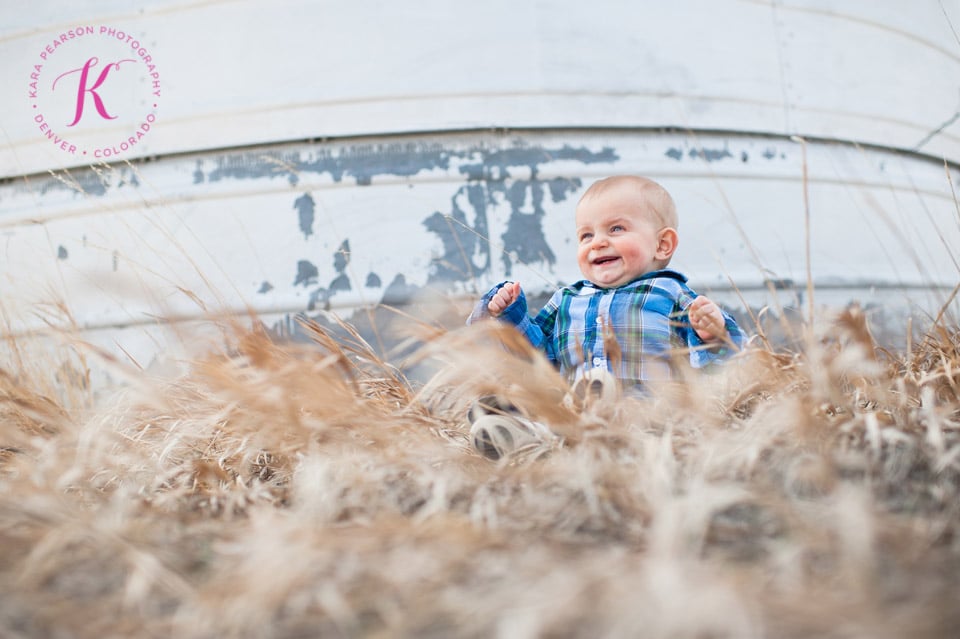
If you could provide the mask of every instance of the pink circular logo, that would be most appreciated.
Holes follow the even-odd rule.
[[[150,131],[155,120],[161,93],[160,75],[155,61],[142,37],[107,26],[79,26],[58,34],[40,50],[31,70],[28,94],[39,133],[61,151],[89,161],[108,161],[133,150]]]

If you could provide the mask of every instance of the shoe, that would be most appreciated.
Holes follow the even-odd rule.
[[[468,411],[467,417],[468,421],[472,424],[482,417],[488,415],[507,415],[520,413],[517,407],[508,401],[496,395],[487,395],[480,398],[473,403]]]
[[[575,398],[585,405],[597,402],[609,402],[616,401],[620,396],[620,384],[610,371],[604,368],[593,368],[586,371],[582,377],[575,382],[572,391]]]
[[[475,449],[489,459],[496,461],[523,447],[540,444],[554,437],[544,425],[513,415],[487,414],[481,416],[472,423],[470,431],[471,442]]]

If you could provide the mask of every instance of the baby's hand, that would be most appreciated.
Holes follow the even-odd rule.
[[[508,282],[498,290],[488,304],[488,310],[493,317],[497,317],[510,305],[519,298],[521,288],[519,282]]]
[[[726,328],[723,315],[716,303],[704,296],[698,296],[690,305],[688,310],[690,323],[699,337],[707,342],[725,338],[728,332]]]

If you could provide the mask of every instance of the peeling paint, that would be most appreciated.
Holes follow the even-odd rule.
[[[489,251],[484,251],[478,236],[468,224],[465,213],[458,204],[456,195],[452,200],[452,212],[446,215],[436,211],[422,222],[425,228],[439,237],[443,247],[443,255],[432,259],[428,277],[431,282],[444,281],[460,281],[470,279],[474,272],[474,261],[470,258],[477,253],[483,254],[482,264],[475,271],[483,272],[489,267]],[[480,204],[476,218],[485,231],[486,221],[486,202]],[[465,189],[460,188],[458,195]]]
[[[57,259],[62,260],[66,260],[68,257],[68,251],[64,246],[60,245],[57,250]]]
[[[349,239],[345,239],[334,253],[334,268],[338,274],[327,287],[319,287],[311,292],[308,303],[308,310],[314,310],[318,303],[322,303],[325,308],[329,307],[329,301],[338,291],[352,291],[352,285],[346,270],[350,261],[351,253]]]
[[[408,303],[420,289],[420,287],[408,284],[405,277],[402,273],[398,273],[385,290],[381,300],[381,304],[392,305],[402,305]]]
[[[711,149],[704,147],[699,148],[691,148],[685,154],[692,159],[702,159],[708,162],[713,162],[735,157],[728,148],[716,149]],[[681,161],[684,155],[684,151],[678,147],[670,147],[663,155],[677,161]],[[745,151],[740,153],[740,158],[742,162],[746,162],[750,159],[748,155]]]
[[[315,216],[315,202],[309,193],[305,193],[294,201],[293,208],[298,211],[298,216],[299,228],[305,239],[313,234],[313,227]]]
[[[719,161],[733,156],[727,148],[719,149],[708,149],[704,147],[699,149],[692,149],[688,152],[689,158],[701,158],[708,162]]]
[[[604,147],[600,152],[593,152],[583,147],[576,147],[566,144],[559,148],[551,148],[518,144],[514,148],[502,149],[487,149],[483,147],[475,147],[471,155],[478,154],[478,162],[460,167],[460,172],[466,176],[468,180],[486,180],[499,181],[511,177],[511,169],[523,167],[530,169],[532,175],[536,177],[538,168],[542,164],[559,161],[574,161],[586,164],[615,162],[620,159],[612,147]]]
[[[301,285],[305,287],[316,283],[319,273],[318,269],[314,264],[307,260],[299,260],[297,263],[297,274],[293,284],[295,286]]]
[[[361,144],[334,148],[320,147],[306,151],[301,150],[229,153],[210,158],[197,160],[190,174],[191,184],[213,183],[228,180],[248,180],[286,178],[291,185],[296,185],[304,173],[327,175],[336,183],[352,177],[357,185],[369,185],[377,176],[410,177],[433,170],[449,170],[454,159],[463,163],[458,169],[468,183],[504,181],[511,178],[517,169],[527,169],[535,177],[541,164],[563,160],[585,163],[615,163],[619,158],[613,148],[605,147],[597,152],[567,144],[554,148],[516,143],[511,148],[498,148],[479,143],[462,148],[456,148],[433,142],[399,142],[395,143]],[[103,171],[81,170],[72,172],[64,180],[53,176],[30,187],[42,195],[55,190],[72,191],[86,196],[103,197],[113,190],[126,185],[139,186],[135,168],[120,166]],[[300,199],[310,194],[305,194],[294,203],[300,217],[300,227],[306,238],[312,233],[310,198]],[[468,195],[475,209],[478,205],[475,192]]]
[[[334,267],[337,272],[342,275],[350,261],[350,248],[349,239],[344,239],[334,255]]]
[[[371,272],[366,276],[365,286],[368,288],[381,288],[382,284],[380,277],[375,273]]]
[[[297,151],[281,151],[264,154],[245,153],[221,156],[216,159],[216,167],[204,175],[209,183],[229,179],[256,179],[284,177],[293,185],[297,184],[304,173],[327,174],[337,183],[351,176],[359,186],[369,185],[374,177],[382,175],[410,177],[435,168],[447,169],[452,153],[440,144],[418,143],[403,143],[356,145],[342,148],[336,151],[324,148],[304,154]]]
[[[339,291],[350,291],[352,288],[349,278],[346,274],[341,274],[332,280],[328,290],[331,296]]]
[[[598,152],[569,145],[553,148],[520,144],[504,149],[477,144],[461,149],[451,148],[438,143],[405,143],[354,145],[335,150],[322,148],[306,153],[295,151],[260,154],[249,153],[225,155],[216,159],[214,168],[204,174],[205,181],[214,182],[229,179],[254,179],[286,177],[295,185],[303,173],[327,174],[337,183],[351,176],[358,185],[369,185],[377,176],[413,177],[422,172],[439,169],[448,171],[452,160],[468,161],[458,168],[468,181],[503,180],[511,177],[511,172],[518,168],[529,168],[534,175],[541,164],[563,160],[577,161],[582,163],[613,162],[619,159],[614,149],[607,147]]]
[[[264,294],[270,291],[274,288],[272,284],[267,281],[263,281],[260,286],[257,292],[260,294]]]
[[[58,192],[65,192],[77,195],[100,197],[106,196],[110,191],[129,186],[135,188],[140,186],[136,168],[131,165],[97,167],[96,170],[78,168],[49,173],[49,177],[40,177],[32,178],[28,181],[17,181],[13,183],[13,192],[46,195]]]
[[[424,227],[441,239],[443,254],[431,260],[427,279],[432,283],[447,281],[466,281],[491,270],[491,256],[488,210],[500,201],[506,200],[511,208],[507,229],[501,237],[503,244],[502,261],[509,276],[516,261],[554,266],[556,257],[546,240],[542,226],[544,214],[543,203],[547,190],[554,204],[565,200],[582,185],[581,180],[559,178],[545,181],[537,177],[540,164],[560,160],[571,160],[585,164],[614,162],[619,158],[612,148],[606,146],[598,152],[568,145],[559,148],[520,145],[507,149],[488,149],[476,147],[478,162],[466,164],[458,170],[467,177],[467,182],[451,198],[450,213],[434,212],[423,220]],[[529,169],[530,179],[515,179],[511,176],[520,168]],[[468,212],[472,214],[473,224],[468,221]]]
[[[516,181],[507,191],[507,198],[511,205],[511,214],[506,232],[502,236],[504,251],[502,258],[507,276],[512,275],[512,267],[514,260],[525,264],[539,263],[551,266],[555,265],[556,259],[546,240],[543,230],[543,220],[545,213],[542,205],[544,194],[543,183],[538,180]],[[567,188],[557,192],[563,196],[554,195],[554,201],[562,201],[566,199],[566,194],[580,186],[580,180],[561,180]],[[531,211],[523,211],[529,191]]]

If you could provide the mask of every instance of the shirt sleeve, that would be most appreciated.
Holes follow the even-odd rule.
[[[722,309],[721,310],[729,337],[729,341],[724,340],[715,344],[708,344],[700,338],[690,324],[687,313],[689,305],[698,295],[691,292],[680,296],[678,303],[681,309],[678,325],[678,334],[685,343],[689,353],[690,365],[695,368],[709,368],[728,359],[745,347],[747,340],[746,335],[731,315]]]
[[[528,306],[525,294],[521,289],[520,296],[495,319],[514,326],[524,335],[534,348],[546,351],[547,335],[541,327],[541,323],[552,316],[541,318],[546,310],[542,311],[535,321],[528,316]],[[487,306],[499,289],[509,282],[505,281],[495,286],[483,296],[476,305],[467,320],[468,325],[484,319],[492,319]],[[546,356],[553,361],[549,351]]]
[[[467,326],[482,320],[491,318],[488,308],[489,303],[498,290],[504,286],[507,282],[505,281],[495,286],[482,296],[472,310],[466,322]]]

